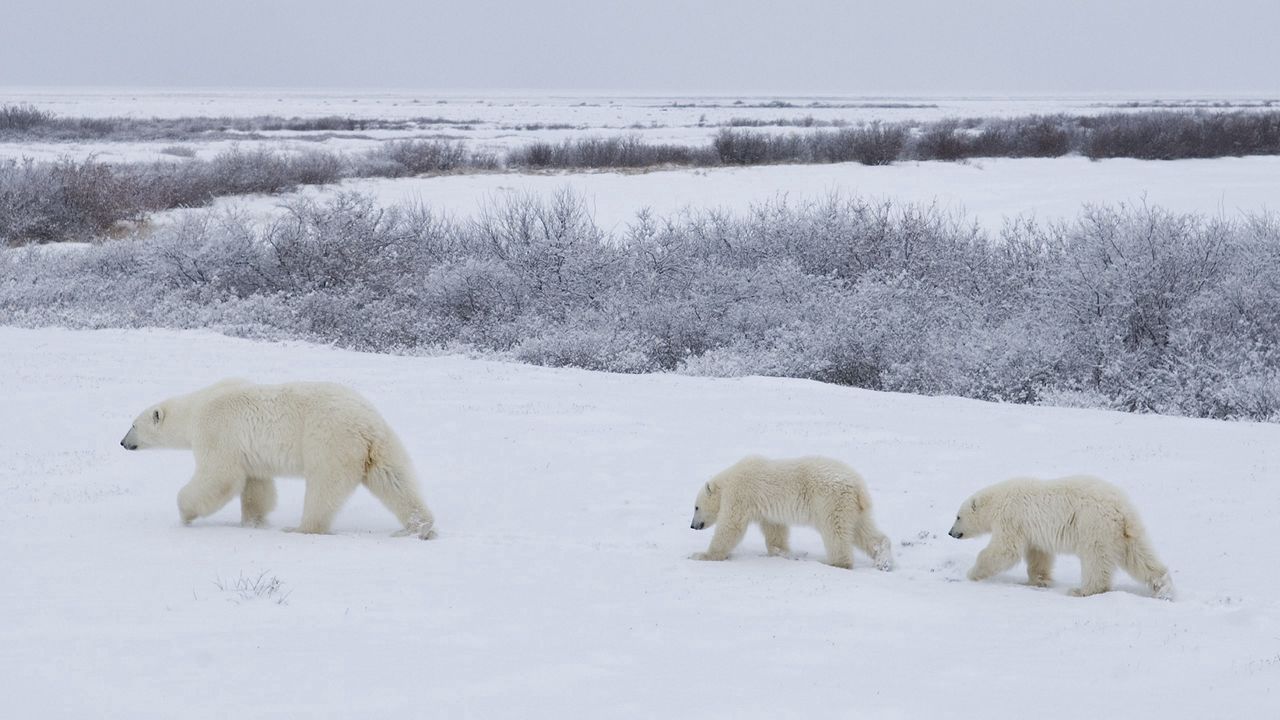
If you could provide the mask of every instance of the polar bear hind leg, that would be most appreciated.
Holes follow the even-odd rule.
[[[890,540],[882,534],[869,518],[864,517],[855,525],[853,544],[867,554],[872,560],[876,568],[883,571],[888,571],[893,569],[892,549]]]
[[[1156,598],[1168,600],[1173,600],[1174,590],[1168,568],[1159,561],[1144,534],[1140,532],[1131,534],[1127,529],[1125,537],[1125,544],[1121,561],[1122,567],[1133,578],[1148,585]]]
[[[309,534],[327,534],[338,511],[354,492],[360,483],[358,473],[349,471],[345,472],[325,468],[310,472],[305,476],[306,484],[301,523],[295,528],[289,528],[285,531]]]
[[[1084,597],[1107,592],[1111,587],[1111,581],[1115,566],[1115,559],[1105,546],[1093,545],[1081,550],[1080,555],[1082,582],[1081,586],[1070,591],[1071,596]]]
[[[841,518],[837,518],[823,523],[817,527],[823,541],[827,557],[826,563],[835,567],[846,569],[853,569],[853,556],[852,549],[854,542],[853,524]]]
[[[375,497],[396,516],[403,526],[402,530],[395,532],[395,536],[416,535],[422,539],[431,539],[437,536],[433,528],[435,518],[420,497],[410,475],[406,481],[406,474],[384,466],[377,466],[370,469],[364,480],[365,485]]]

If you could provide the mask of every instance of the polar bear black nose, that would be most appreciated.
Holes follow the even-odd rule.
[[[963,533],[961,532],[952,531],[948,533],[954,538],[959,539],[963,537]]]

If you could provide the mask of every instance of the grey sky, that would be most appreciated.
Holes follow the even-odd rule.
[[[612,90],[663,93],[715,92],[900,94],[1103,92],[1280,93],[1279,0],[919,0],[671,1],[619,2],[566,0],[414,2],[407,0],[258,0],[133,0],[6,0],[0,12],[0,85],[91,85],[385,87],[427,89]]]

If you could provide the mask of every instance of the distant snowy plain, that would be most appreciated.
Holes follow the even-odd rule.
[[[1274,570],[1280,470],[1280,426],[1008,405],[871,392],[788,379],[613,375],[449,357],[376,356],[295,343],[264,344],[203,333],[0,329],[0,538],[7,579],[0,588],[0,703],[12,718],[436,717],[531,718],[595,717],[1140,718],[1269,718],[1280,713],[1280,583]],[[241,529],[233,506],[189,528],[179,525],[174,497],[194,467],[189,452],[126,452],[117,445],[136,412],[156,400],[232,374],[263,381],[323,379],[349,383],[374,401],[405,440],[439,521],[439,540],[389,538],[396,521],[364,491],[357,493],[328,537],[284,534],[300,514],[302,482],[281,480],[281,501],[268,529]],[[983,543],[946,537],[958,503],[974,489],[1012,475],[1083,473],[1101,474],[1129,491],[1180,591],[1178,602],[1159,602],[1122,574],[1108,594],[1082,599],[1065,595],[1080,577],[1076,560],[1060,557],[1052,589],[1031,589],[1019,568],[980,584],[963,577]],[[867,476],[878,522],[893,541],[898,569],[882,574],[860,555],[852,572],[826,566],[816,532],[794,533],[795,559],[768,557],[754,530],[727,563],[690,561],[710,537],[688,528],[695,491],[713,473],[749,451],[785,457],[816,452],[845,460]],[[280,581],[273,592],[234,591],[237,579]]]

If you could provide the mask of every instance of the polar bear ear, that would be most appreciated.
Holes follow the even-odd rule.
[[[972,498],[970,503],[971,507],[971,510],[976,512],[978,508],[978,500],[975,496],[974,498]]]
[[[164,414],[163,408],[158,407],[153,410],[152,414],[152,418],[153,424],[159,424],[163,420]]]
[[[708,495],[714,494],[716,490],[715,486],[711,482],[707,482],[705,488]]]

